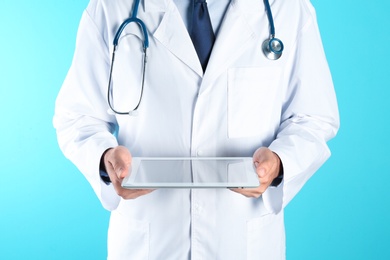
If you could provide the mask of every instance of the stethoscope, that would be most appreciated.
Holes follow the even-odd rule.
[[[108,88],[107,98],[110,109],[109,113],[114,112],[115,114],[124,115],[136,116],[138,113],[137,109],[138,109],[142,100],[143,93],[144,89],[145,73],[147,58],[147,50],[149,46],[149,40],[146,26],[143,21],[136,17],[137,16],[140,0],[136,0],[135,2],[133,11],[131,16],[122,23],[116,33],[113,42],[113,50],[110,70]],[[112,83],[112,72],[114,67],[115,53],[118,47],[120,37],[122,33],[126,26],[131,23],[136,23],[140,28],[143,35],[143,55],[142,74],[141,93],[137,105],[131,110],[126,112],[122,112],[115,109],[112,104],[111,99],[112,93],[111,81]]]
[[[268,59],[273,60],[277,60],[281,57],[284,47],[283,43],[280,39],[276,38],[275,37],[275,29],[273,17],[270,6],[269,1],[270,0],[264,0],[264,2],[268,19],[269,20],[270,34],[269,38],[264,41],[262,45],[262,49],[264,54]]]
[[[109,113],[112,114],[127,115],[134,116],[138,114],[137,110],[141,103],[144,89],[145,73],[147,58],[147,50],[149,46],[149,40],[146,26],[143,21],[137,18],[138,8],[139,8],[140,0],[135,0],[134,7],[131,16],[122,23],[119,27],[115,35],[113,42],[113,50],[109,77],[107,98],[110,109]],[[143,53],[142,74],[141,91],[139,99],[137,104],[132,110],[123,112],[115,109],[112,104],[112,88],[111,84],[112,80],[112,73],[114,66],[115,57],[115,53],[118,47],[120,37],[122,33],[126,26],[131,23],[136,23],[141,30],[143,37]],[[275,37],[275,29],[273,17],[270,6],[269,0],[264,0],[264,3],[269,23],[270,30],[270,34],[269,38],[264,41],[262,45],[262,50],[264,54],[268,59],[273,60],[278,60],[282,55],[283,50],[284,46],[281,40]]]

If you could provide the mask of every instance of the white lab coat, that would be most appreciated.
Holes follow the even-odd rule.
[[[232,0],[219,31],[207,69],[204,75],[187,30],[172,0],[142,0],[138,15],[147,25],[150,43],[144,93],[138,116],[115,116],[107,112],[107,86],[113,38],[118,26],[130,15],[133,1],[91,0],[81,20],[73,62],[57,100],[54,121],[60,146],[64,153],[84,174],[105,208],[112,211],[108,237],[109,259],[285,259],[285,246],[283,209],[305,183],[330,155],[326,142],[336,134],[339,124],[337,104],[331,77],[323,50],[314,10],[308,0],[270,1],[278,37],[283,40],[285,47],[282,57],[276,61],[267,60],[261,49],[262,42],[269,36],[269,25],[262,0]],[[134,200],[121,200],[110,185],[104,185],[99,176],[99,162],[103,151],[118,144],[125,145],[134,156],[251,156],[258,147],[267,146],[280,156],[284,167],[284,181],[277,188],[269,188],[260,199],[250,199],[226,189],[192,190],[180,190],[161,189]],[[137,102],[140,87],[139,72],[141,64],[139,45],[126,43],[129,34],[141,35],[135,27],[130,26],[125,31],[115,66],[122,68],[125,74],[114,76],[114,105],[119,106]],[[129,78],[132,84],[120,86],[120,77]],[[135,100],[124,95],[129,90]]]

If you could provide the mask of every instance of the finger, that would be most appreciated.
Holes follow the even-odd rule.
[[[114,176],[115,180],[111,182],[117,194],[124,199],[134,199],[147,194],[155,190],[153,189],[127,189],[122,187],[122,179],[117,178],[119,177]]]
[[[120,189],[122,190],[118,192],[118,195],[122,197],[124,199],[135,199],[141,196],[147,195],[148,194],[154,191],[156,189],[130,189],[132,190],[126,189]]]
[[[230,190],[234,192],[238,193],[245,196],[245,197],[252,198],[259,198],[262,194],[264,192],[261,192],[260,187],[258,188],[231,188]]]

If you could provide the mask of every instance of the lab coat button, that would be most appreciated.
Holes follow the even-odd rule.
[[[193,209],[195,214],[199,214],[201,210],[201,206],[200,208],[199,204],[194,204],[194,209]]]
[[[198,150],[197,152],[197,156],[203,156],[203,154],[204,154],[202,150]]]

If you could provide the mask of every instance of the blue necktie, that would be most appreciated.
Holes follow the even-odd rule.
[[[204,72],[205,71],[211,52],[215,39],[215,38],[208,11],[207,4],[205,0],[194,0],[194,4],[192,22],[192,30],[190,35],[197,53]]]

